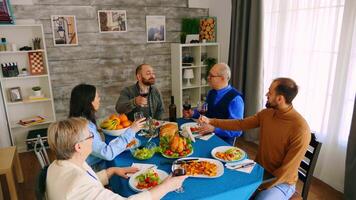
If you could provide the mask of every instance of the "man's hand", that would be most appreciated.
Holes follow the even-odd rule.
[[[183,117],[186,118],[192,118],[192,117],[194,113],[194,111],[192,109],[186,110],[183,109]]]
[[[210,119],[205,116],[201,115],[200,116],[198,120],[198,123],[201,124],[210,124]]]
[[[215,127],[209,124],[204,123],[202,124],[201,125],[199,128],[198,127],[196,131],[201,135],[204,135],[214,132],[215,128]]]
[[[137,106],[144,107],[148,105],[148,101],[146,97],[138,96],[136,97],[135,98],[135,103]]]

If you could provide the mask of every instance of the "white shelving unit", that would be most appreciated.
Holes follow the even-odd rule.
[[[218,64],[220,60],[220,49],[218,43],[206,43],[190,44],[186,44],[172,43],[171,46],[171,62],[172,84],[172,94],[175,99],[175,103],[177,106],[177,117],[182,117],[182,110],[185,98],[189,97],[189,101],[193,108],[196,107],[198,101],[201,101],[206,95],[210,88],[207,82],[207,74],[208,76],[207,67],[203,61],[206,58],[215,58]],[[191,85],[187,87],[187,81],[183,77],[185,69],[192,69],[195,77],[191,81]],[[183,66],[183,57],[187,56],[193,57],[193,61],[190,66]],[[202,79],[206,80],[206,84],[202,84]]]
[[[36,24],[34,25],[4,25],[0,26],[0,36],[6,38],[8,43],[11,44],[15,43],[18,48],[24,46],[32,46],[32,39],[36,38],[41,38],[41,49],[37,50],[23,51],[12,51],[12,49],[5,51],[0,51],[0,63],[17,62],[20,74],[22,68],[26,68],[29,74],[29,62],[28,53],[33,52],[42,52],[45,70],[45,73],[40,75],[32,75],[12,77],[4,77],[1,71],[0,74],[0,78],[1,90],[8,124],[10,131],[10,136],[12,145],[16,145],[20,152],[26,151],[27,149],[25,141],[29,131],[48,127],[48,125],[56,120],[51,83],[48,67],[47,55],[42,24]],[[45,118],[45,121],[31,126],[23,126],[18,124],[19,120],[29,118],[36,116],[41,116]],[[14,87],[20,87],[21,91],[22,101],[11,102],[9,89]],[[37,100],[30,100],[29,96],[33,95],[31,88],[35,86],[40,86],[44,97]]]

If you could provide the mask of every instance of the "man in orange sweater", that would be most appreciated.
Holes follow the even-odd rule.
[[[286,78],[277,78],[272,82],[266,95],[267,97],[266,109],[259,112],[256,115],[239,120],[210,119],[204,116],[200,118],[200,122],[210,124],[216,127],[228,130],[246,130],[260,127],[259,146],[256,161],[275,176],[275,180],[267,184],[261,186],[262,190],[256,197],[256,199],[289,199],[295,191],[295,186],[298,179],[298,168],[307,150],[311,137],[309,126],[305,120],[292,106],[292,101],[298,92],[298,87],[292,79]]]

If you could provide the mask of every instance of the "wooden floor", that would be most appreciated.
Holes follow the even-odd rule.
[[[17,190],[19,199],[24,200],[35,200],[35,194],[34,190],[36,177],[40,169],[40,166],[33,152],[28,152],[26,153],[21,153],[20,158],[24,174],[25,182],[21,184],[17,184]],[[308,198],[310,200],[338,200],[343,198],[342,193],[337,191],[318,179],[314,178],[312,181]],[[239,139],[237,146],[243,149],[248,153],[249,157],[254,158],[256,154],[257,150],[257,145],[253,143],[244,141]],[[1,180],[1,184],[3,189],[4,199],[9,199],[9,197],[5,179],[2,175]],[[301,192],[302,183],[297,183],[297,190]],[[53,154],[50,154],[50,157],[53,158]]]

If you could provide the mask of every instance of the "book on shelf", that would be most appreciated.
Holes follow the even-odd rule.
[[[33,117],[32,117],[24,119],[19,120],[18,124],[24,126],[29,126],[41,123],[45,121],[45,118],[41,116],[35,116]]]

